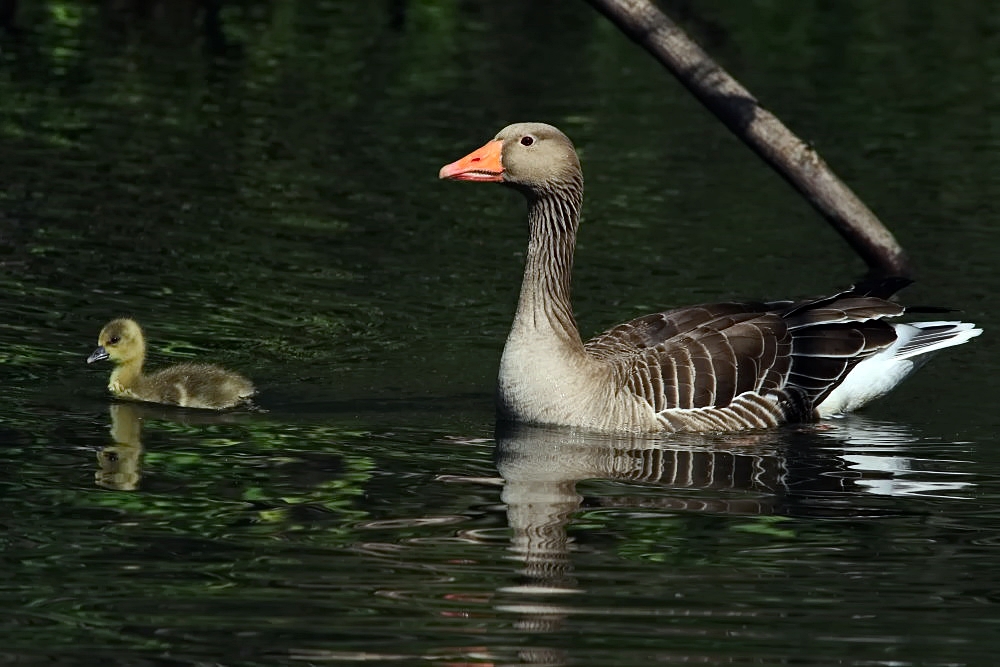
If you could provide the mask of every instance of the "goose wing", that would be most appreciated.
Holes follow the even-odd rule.
[[[700,430],[774,426],[781,422],[812,419],[815,408],[843,379],[857,363],[892,344],[897,334],[882,318],[901,315],[903,307],[883,299],[853,290],[829,297],[801,302],[761,302],[708,304],[652,314],[615,327],[585,344],[589,353],[612,364],[618,386],[645,401],[672,430]]]

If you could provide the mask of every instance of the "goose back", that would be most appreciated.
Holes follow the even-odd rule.
[[[891,346],[896,339],[894,327],[881,318],[900,315],[904,308],[884,299],[847,292],[836,297],[802,302],[733,302],[699,305],[648,315],[618,326],[585,343],[587,353],[611,366],[616,384],[648,406],[666,431],[733,430],[770,427],[784,422],[812,420],[816,415],[816,408],[858,363]]]

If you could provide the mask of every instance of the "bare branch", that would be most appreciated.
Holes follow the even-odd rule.
[[[894,237],[875,215],[831,170],[813,149],[797,137],[765,108],[738,82],[717,64],[675,24],[648,0],[586,0],[608,18],[629,37],[648,51],[735,134],[800,193],[830,222],[873,272],[907,277],[911,275],[910,263],[905,253]]]

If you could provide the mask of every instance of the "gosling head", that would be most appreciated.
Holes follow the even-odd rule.
[[[114,319],[104,326],[99,335],[97,347],[87,360],[88,364],[96,361],[111,360],[117,365],[143,359],[145,352],[145,344],[141,328],[135,321],[127,318]]]
[[[479,149],[460,159],[441,168],[438,176],[443,179],[470,181],[500,182],[537,195],[570,186],[579,189],[582,185],[582,172],[576,151],[570,139],[556,127],[542,123],[517,123],[508,126],[499,132],[494,139]]]

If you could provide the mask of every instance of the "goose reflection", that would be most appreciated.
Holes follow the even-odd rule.
[[[678,510],[750,514],[772,514],[780,491],[784,488],[787,471],[774,443],[774,433],[713,438],[705,435],[665,436],[611,435],[521,424],[505,424],[497,426],[495,461],[504,483],[501,496],[512,532],[510,550],[512,557],[522,563],[522,583],[498,589],[497,608],[517,615],[516,627],[529,632],[552,632],[563,626],[573,610],[567,597],[584,592],[572,574],[572,541],[566,529],[571,519],[581,508],[595,504]],[[577,482],[589,479],[601,479],[696,492],[683,494],[638,492],[613,499],[585,499],[577,490]],[[569,657],[564,649],[539,647],[518,655],[526,664],[567,665]],[[712,490],[699,499],[697,490]]]
[[[826,422],[826,428],[815,432],[823,445],[834,452],[840,464],[839,468],[851,481],[853,490],[876,495],[893,496],[921,495],[925,496],[967,497],[967,492],[974,485],[971,481],[973,461],[945,461],[917,456],[914,445],[926,439],[917,436],[904,424],[872,420],[854,415]],[[954,470],[966,465],[970,466],[966,471]],[[950,447],[960,443],[945,443]]]
[[[573,541],[566,529],[576,513],[588,507],[617,507],[644,510],[756,515],[816,516],[887,513],[893,509],[860,502],[842,502],[845,495],[929,493],[962,489],[970,485],[962,473],[929,469],[940,465],[913,457],[914,447],[920,440],[906,426],[869,420],[856,416],[816,425],[741,435],[616,436],[526,425],[503,425],[497,427],[495,461],[504,482],[502,497],[512,535],[509,550],[512,558],[520,562],[521,583],[498,590],[504,596],[498,607],[519,615],[518,627],[538,632],[558,628],[572,611],[567,594],[583,592],[572,570]],[[602,493],[586,498],[576,488],[582,480],[608,480],[628,483],[613,494]]]
[[[570,574],[569,556],[571,540],[565,529],[572,515],[584,506],[584,498],[576,491],[577,482],[588,479],[602,479],[679,489],[719,491],[703,498],[663,494],[642,494],[587,502],[610,506],[748,514],[773,514],[787,475],[784,459],[778,454],[773,434],[713,438],[705,435],[676,436],[610,435],[520,424],[505,424],[497,427],[495,460],[504,483],[502,494],[512,532],[511,552],[526,565],[523,571],[530,583],[504,590],[540,593],[572,592],[577,590]],[[743,492],[727,497],[727,491]]]

